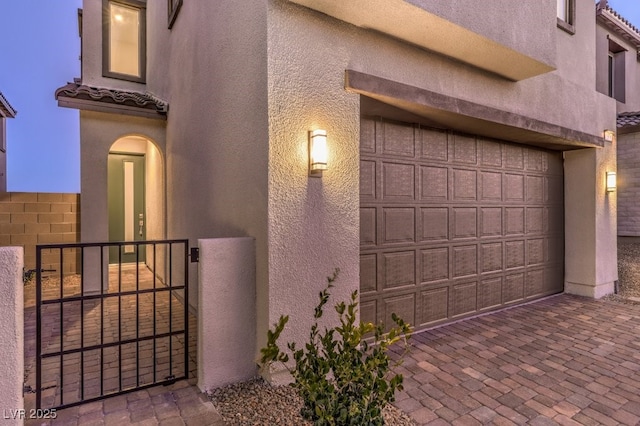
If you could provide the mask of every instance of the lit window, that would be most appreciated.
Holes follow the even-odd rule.
[[[141,82],[145,81],[146,49],[146,3],[136,0],[103,0],[104,25],[103,30],[103,75],[110,77]]]

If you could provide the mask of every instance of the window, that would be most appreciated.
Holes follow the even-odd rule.
[[[575,24],[575,0],[557,0],[557,26],[567,32],[571,34],[575,34],[574,22]]]
[[[608,81],[607,94],[618,101],[624,103],[626,99],[625,81],[626,77],[625,68],[625,57],[626,49],[614,41],[609,38],[609,53],[607,58],[608,76]]]
[[[146,3],[139,0],[103,0],[103,76],[139,82],[144,82],[146,73]]]
[[[168,8],[168,28],[171,29],[177,17],[179,12],[182,5],[183,0],[167,0]]]

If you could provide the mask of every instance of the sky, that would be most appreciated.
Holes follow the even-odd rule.
[[[82,4],[81,0],[1,0],[0,25],[3,34],[0,52],[0,90],[17,113],[16,118],[7,119],[7,166],[8,190],[14,192],[80,192],[80,182],[79,110],[58,107],[54,95],[55,90],[80,75],[80,40],[78,34],[77,10]]]
[[[78,35],[77,12],[83,0],[1,0],[0,24],[4,34],[0,57],[0,90],[18,113],[15,119],[9,119],[7,124],[8,190],[18,192],[63,192],[76,193],[80,191],[80,161],[79,114],[78,110],[58,107],[53,95],[56,89],[80,76],[80,40]],[[609,0],[609,5],[640,29],[640,0]]]

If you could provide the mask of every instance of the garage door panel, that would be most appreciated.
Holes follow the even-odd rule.
[[[376,126],[379,124],[374,120],[361,120],[360,133],[360,152],[365,153],[369,153],[373,154],[376,153]]]
[[[542,264],[544,263],[544,239],[540,238],[541,239],[529,239],[527,242],[527,265],[530,266]]]
[[[526,209],[526,224],[527,222],[526,233],[529,234],[542,234],[544,229],[544,219],[543,221],[544,213],[544,209],[541,207],[531,207]]]
[[[411,285],[415,285],[415,280],[416,260],[415,251],[410,251],[382,253],[383,270],[382,285],[382,290],[407,286]]]
[[[450,263],[449,258],[449,247],[435,247],[421,250],[421,283],[429,283],[446,280],[450,279],[449,272],[449,267]]]
[[[480,201],[498,201],[498,202],[502,200],[502,173],[496,172],[485,171],[480,173],[481,184],[480,185]]]
[[[477,251],[478,253],[477,245],[466,245],[464,246],[457,246],[453,247],[453,271],[452,278],[459,278],[475,275],[478,273],[477,264]]]
[[[360,194],[361,200],[374,200],[376,197],[376,161],[370,161],[360,160]]]
[[[502,304],[502,293],[503,279],[501,275],[496,277],[486,278],[481,281],[478,290],[478,310],[488,309],[498,307]]]
[[[502,236],[502,207],[485,207],[480,209],[480,237],[498,237]]]
[[[445,320],[448,318],[448,313],[449,287],[440,287],[442,288],[437,288],[425,290],[420,293],[421,301],[421,312],[420,319],[414,323],[424,326]]]
[[[525,266],[525,240],[517,240],[513,241],[505,241],[505,250],[506,254],[505,259],[505,265],[506,269],[520,268]]]
[[[564,230],[562,158],[560,154],[526,146],[417,126],[379,120],[376,125],[363,118],[361,161],[360,267],[362,318],[389,322],[393,311],[420,329],[562,291],[564,283]]]
[[[401,125],[393,123],[383,123],[382,128],[383,133],[381,143],[383,154],[387,156],[397,156],[414,158],[415,153],[415,135],[414,128],[406,125]]]
[[[404,320],[408,318],[415,324],[416,301],[414,292],[393,297],[385,298],[383,303],[384,305],[384,315],[383,320],[385,325],[385,329],[388,330],[394,325],[392,318],[392,314],[394,313]]]
[[[415,169],[414,165],[407,164],[382,162],[382,191],[383,199],[388,200],[414,201],[415,176],[414,173]]]
[[[416,241],[415,210],[413,207],[382,208],[383,222],[383,237],[382,244],[407,243],[412,243]]]
[[[481,145],[481,165],[483,166],[501,168],[503,163],[502,156],[502,145],[494,141],[482,140]]]
[[[438,201],[445,202],[448,198],[448,190],[449,186],[448,181],[448,168],[439,166],[420,166],[420,196],[421,200],[430,201]]]
[[[493,242],[491,243],[486,243],[481,245],[481,264],[480,269],[481,273],[486,273],[500,271],[503,269],[503,246],[502,242]]]
[[[506,173],[504,176],[505,198],[505,202],[517,202],[521,203],[525,201],[525,196],[524,175],[520,174]]]
[[[522,147],[515,145],[504,145],[505,157],[505,168],[509,169],[524,170],[524,150]]]
[[[453,192],[452,200],[457,201],[473,201],[477,200],[477,170],[461,169],[453,169],[453,175],[452,180]]]
[[[369,254],[360,254],[360,273],[361,281],[360,292],[363,294],[377,291],[378,274],[377,261],[377,256],[374,252]]]
[[[473,207],[455,207],[451,209],[452,215],[452,223],[451,240],[457,240],[462,239],[477,238],[477,208]]]
[[[366,322],[370,322],[376,324],[379,322],[377,308],[377,300],[370,300],[366,301],[361,301],[359,306],[360,310],[360,317],[361,321]]]
[[[449,209],[445,207],[435,207],[431,208],[420,208],[421,215],[420,228],[420,242],[429,242],[446,241],[449,237],[449,222],[448,217],[449,213]]]
[[[434,161],[447,162],[449,158],[448,153],[448,132],[443,130],[432,130],[420,130],[421,140],[421,158],[425,160],[430,160]]]
[[[530,171],[543,171],[544,166],[543,165],[543,152],[534,150],[527,150],[526,152],[527,156],[526,169]]]
[[[375,246],[377,243],[377,232],[376,207],[360,207],[360,243],[361,247],[370,246]]]
[[[544,199],[544,190],[543,192],[544,184],[544,180],[542,176],[526,176],[526,199],[528,203],[542,203]]]
[[[524,273],[517,273],[505,276],[505,283],[503,289],[503,303],[507,304],[510,303],[520,301],[524,299],[525,275]]]
[[[449,300],[451,318],[455,318],[461,316],[477,311],[477,282],[467,282],[453,285],[452,288]]]
[[[477,162],[477,142],[475,137],[466,135],[456,134],[451,134],[450,137],[453,138],[453,157],[452,159],[454,163],[461,163],[475,165]]]
[[[528,298],[544,294],[545,293],[544,278],[544,269],[530,269],[526,271],[525,290],[525,297]]]
[[[506,207],[505,210],[505,233],[507,236],[524,234],[525,228],[525,211],[524,207]]]

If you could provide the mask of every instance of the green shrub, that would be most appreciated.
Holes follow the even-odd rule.
[[[310,331],[308,343],[300,349],[293,343],[286,344],[295,362],[295,368],[287,367],[290,355],[280,350],[277,341],[290,317],[283,315],[268,333],[267,346],[261,349],[262,356],[259,362],[265,367],[276,361],[282,362],[295,379],[292,385],[303,399],[302,416],[318,425],[384,425],[381,410],[386,404],[394,401],[396,390],[402,390],[403,375],[390,373],[389,346],[401,342],[408,351],[411,327],[393,313],[392,317],[395,324],[386,334],[383,325],[361,322],[357,325],[358,292],[354,290],[348,305],[343,302],[334,305],[341,325],[320,332],[318,322],[328,301],[333,283],[340,272],[337,268],[333,275],[328,278],[328,285],[319,295],[320,300],[314,312],[315,321]]]

